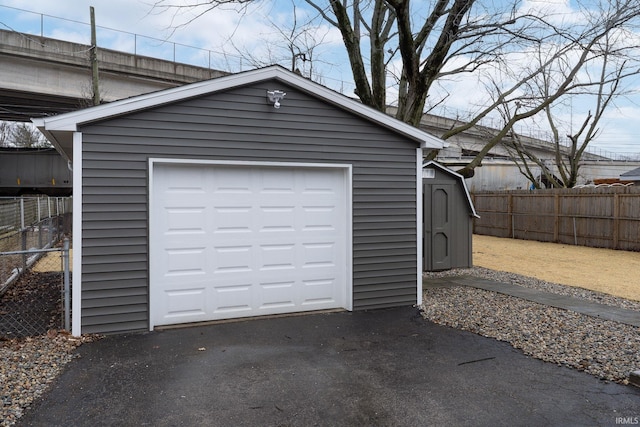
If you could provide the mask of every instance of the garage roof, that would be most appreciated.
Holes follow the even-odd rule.
[[[56,116],[31,119],[34,123],[54,145],[62,155],[72,161],[73,133],[77,131],[79,126],[85,124],[195,97],[229,89],[265,80],[276,79],[295,87],[303,91],[404,135],[420,144],[422,148],[440,149],[446,145],[444,141],[419,129],[407,124],[290,71],[278,65],[226,76],[142,95],[113,102]]]

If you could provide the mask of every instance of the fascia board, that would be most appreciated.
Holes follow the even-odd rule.
[[[277,79],[297,87],[322,99],[353,112],[407,136],[421,144],[421,148],[441,149],[446,145],[444,141],[417,128],[400,121],[387,115],[296,74],[290,72],[279,66],[264,68],[226,76],[129,98],[90,108],[43,119],[42,124],[49,131],[66,131],[73,132],[78,131],[79,125],[153,107],[236,87],[268,79]]]
[[[77,131],[78,125],[100,120],[156,106],[170,103],[216,91],[223,90],[255,81],[260,72],[264,74],[271,69],[262,69],[244,73],[234,74],[210,80],[203,81],[128,98],[65,114],[44,118],[44,124],[49,131]]]

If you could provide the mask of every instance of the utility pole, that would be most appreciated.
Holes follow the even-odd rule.
[[[94,106],[100,104],[99,81],[98,67],[97,50],[97,46],[96,29],[94,7],[90,6],[91,35],[90,59],[92,70],[92,87],[93,97],[92,101]]]

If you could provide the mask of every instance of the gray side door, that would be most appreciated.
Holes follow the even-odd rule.
[[[451,243],[453,239],[453,220],[452,216],[453,212],[453,194],[454,186],[451,184],[431,184],[424,187],[425,195],[424,199],[425,203],[424,209],[425,249],[425,266],[428,271],[433,271],[449,269],[452,267],[451,252]]]

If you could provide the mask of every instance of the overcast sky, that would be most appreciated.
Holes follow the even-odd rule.
[[[193,12],[184,12],[177,15],[152,9],[153,0],[0,0],[0,28],[88,44],[90,39],[90,6],[94,5],[98,34],[98,46],[171,60],[175,57],[178,62],[185,62],[235,72],[277,62],[286,67],[291,67],[291,55],[284,50],[282,39],[275,27],[284,32],[292,30],[291,0],[267,0],[259,2],[242,15],[231,8],[208,13],[183,27],[178,26],[194,18]],[[336,29],[326,26],[317,29],[312,36],[317,46],[313,51],[314,62],[297,60],[296,65],[305,72],[310,72],[310,66],[322,76],[321,83],[353,97],[353,87],[348,61],[343,49],[340,34]],[[602,134],[590,147],[620,153],[640,153],[640,91],[627,99],[618,101],[619,108],[611,109],[602,124]],[[456,110],[465,112],[477,81],[473,78],[457,82],[446,103],[453,116]],[[299,22],[303,22],[315,13],[300,1],[296,0]],[[544,3],[571,13],[569,0],[543,0]],[[572,105],[568,102],[567,113],[579,117],[581,105]],[[250,52],[260,63],[241,57],[240,52]],[[634,88],[640,89],[640,83]]]

